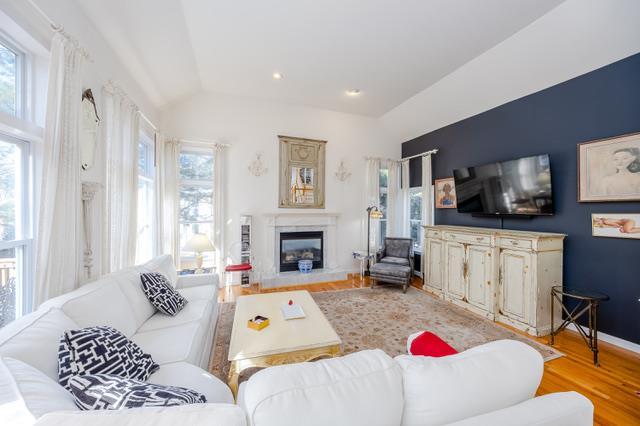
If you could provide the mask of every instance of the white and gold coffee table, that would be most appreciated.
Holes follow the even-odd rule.
[[[325,357],[334,357],[340,354],[341,340],[315,302],[307,291],[292,291],[242,296],[237,299],[228,358],[231,363],[228,383],[235,396],[237,395],[239,374],[244,370],[253,367],[267,367],[277,365],[309,361]],[[306,317],[299,319],[285,320],[280,308],[290,300],[302,306]],[[246,322],[257,315],[268,317],[270,325],[259,331],[249,328]]]

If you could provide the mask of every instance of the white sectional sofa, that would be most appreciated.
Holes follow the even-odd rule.
[[[513,341],[492,342],[449,357],[433,358],[402,355],[393,359],[380,350],[365,351],[330,360],[273,367],[258,372],[241,385],[236,406],[227,385],[205,371],[209,357],[217,315],[217,280],[211,275],[177,277],[170,256],[161,256],[144,265],[126,269],[47,302],[36,311],[0,329],[0,425],[75,426],[217,425],[224,426],[340,426],[399,426],[455,424],[462,425],[543,425],[581,426],[592,425],[593,406],[586,398],[574,392],[560,393],[534,398],[542,374],[543,362],[538,352],[525,344]],[[79,411],[70,394],[57,383],[57,353],[60,336],[66,329],[106,324],[121,331],[136,342],[161,365],[148,381],[155,383],[187,387],[205,394],[209,403],[165,408],[142,408],[118,411]],[[140,289],[139,274],[144,271],[157,271],[166,275],[190,302],[176,317],[169,317],[155,312]]]

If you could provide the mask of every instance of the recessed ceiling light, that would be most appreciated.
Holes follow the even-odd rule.
[[[279,80],[283,78],[283,75],[282,74],[278,72],[274,72],[272,76],[273,76],[274,79]]]
[[[357,96],[361,93],[359,89],[350,89],[346,91],[346,94],[349,96]]]

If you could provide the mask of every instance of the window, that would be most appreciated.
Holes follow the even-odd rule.
[[[22,84],[22,80],[24,56],[19,50],[15,48],[8,42],[0,38],[0,111],[4,112],[11,115],[21,117],[23,108]]]
[[[422,187],[415,187],[410,189],[409,195],[410,199],[410,236],[413,240],[414,250],[420,250],[422,246],[423,233],[421,232],[422,220]]]
[[[383,215],[383,217],[379,219],[380,228],[380,244],[384,244],[384,239],[386,235],[387,225],[387,221],[388,193],[388,175],[389,171],[388,168],[380,168],[379,195],[379,207]]]
[[[154,225],[155,217],[155,148],[154,140],[145,132],[141,130],[139,139],[138,152],[138,185],[137,218],[137,232],[136,263],[142,263],[151,259],[154,255],[155,239]]]
[[[32,276],[31,202],[30,155],[28,143],[23,141],[0,135],[0,327],[31,310]]]
[[[214,208],[213,204],[214,198],[213,190],[214,162],[213,152],[209,150],[199,150],[195,148],[185,148],[180,155],[179,217],[180,239],[180,248],[184,247],[194,234],[201,233],[207,235],[213,242],[213,220]],[[193,267],[195,259],[195,253],[187,252],[182,252],[180,258],[182,268],[187,269]],[[205,267],[213,267],[213,252],[203,253]]]

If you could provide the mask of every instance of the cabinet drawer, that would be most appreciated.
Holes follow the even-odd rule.
[[[532,247],[532,241],[524,239],[516,238],[512,238],[502,237],[499,241],[499,245],[504,248],[523,249],[530,250]]]
[[[491,241],[491,236],[486,236],[469,234],[449,232],[445,232],[444,235],[445,239],[452,241],[456,241],[462,243],[474,244],[483,245],[490,245]]]
[[[441,236],[441,231],[436,230],[432,229],[427,229],[426,232],[426,237],[429,238],[440,238]]]

